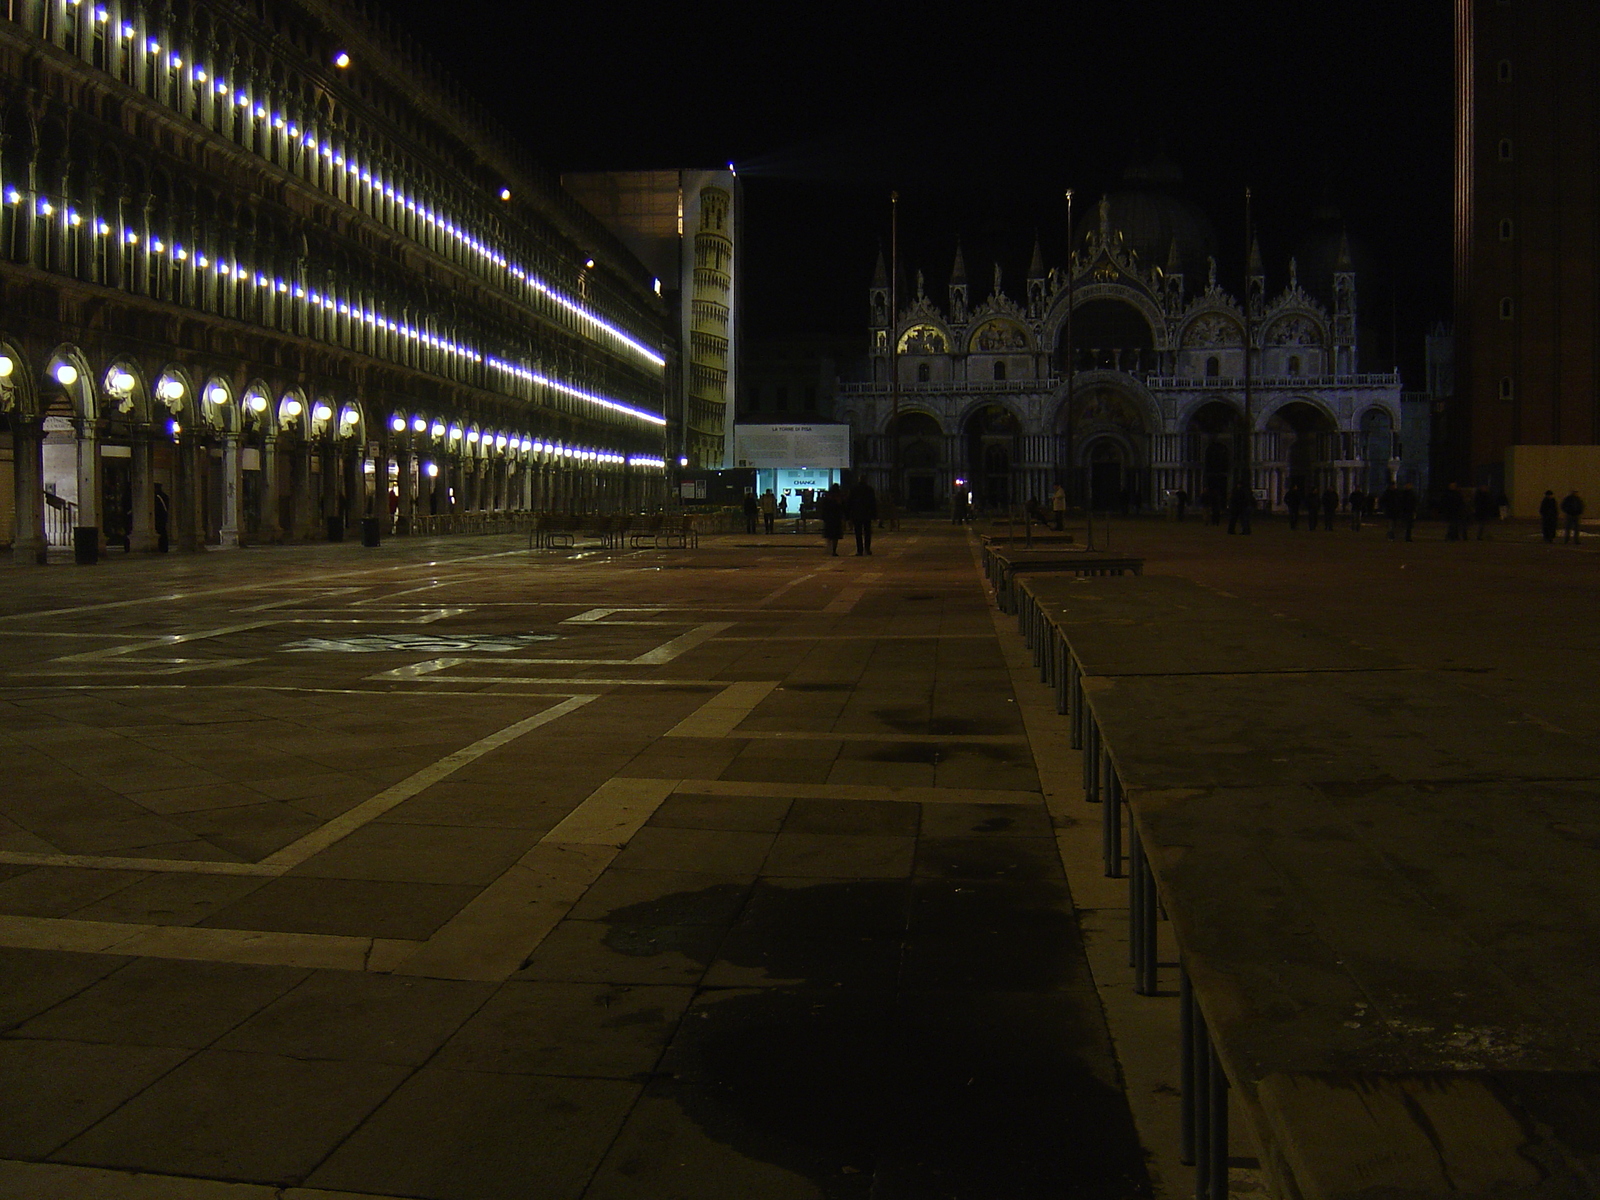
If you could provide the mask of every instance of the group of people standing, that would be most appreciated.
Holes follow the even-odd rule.
[[[835,483],[819,495],[817,503],[823,538],[828,543],[830,556],[837,556],[839,543],[843,536],[844,520],[849,519],[855,538],[857,555],[871,555],[873,525],[879,514],[877,494],[870,482],[864,477],[859,479],[846,491]]]
[[[1558,503],[1552,490],[1546,491],[1540,505],[1541,528],[1545,543],[1554,543],[1559,518],[1564,518],[1564,544],[1578,544],[1581,536],[1580,524],[1585,505],[1579,493],[1574,488]]]

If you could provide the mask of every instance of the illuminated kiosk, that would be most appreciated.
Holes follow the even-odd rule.
[[[844,424],[737,424],[734,431],[734,457],[739,468],[755,468],[757,494],[771,490],[779,497],[789,497],[790,511],[797,511],[797,498],[804,492],[817,492],[842,481],[842,473],[851,467],[850,427]]]

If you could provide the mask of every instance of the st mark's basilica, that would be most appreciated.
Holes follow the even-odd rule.
[[[858,467],[885,487],[894,475],[896,408],[903,494],[910,509],[938,509],[957,486],[987,509],[1049,497],[1057,481],[1099,508],[1160,506],[1181,488],[1196,500],[1210,487],[1228,488],[1246,463],[1259,504],[1276,506],[1292,481],[1308,487],[1380,491],[1393,478],[1425,484],[1426,461],[1402,454],[1402,396],[1399,372],[1371,370],[1358,335],[1358,273],[1347,236],[1333,220],[1270,273],[1252,241],[1243,300],[1217,282],[1215,229],[1203,213],[1174,194],[1176,172],[1130,172],[1128,189],[1102,198],[1077,225],[1069,268],[1046,268],[1037,241],[1019,298],[1008,293],[998,265],[986,296],[972,286],[958,245],[943,306],[927,294],[921,273],[893,316],[889,273],[880,255],[871,287],[868,381],[840,386],[835,415],[852,426]]]

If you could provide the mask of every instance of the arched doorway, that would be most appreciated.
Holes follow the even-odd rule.
[[[1187,461],[1199,475],[1199,495],[1214,491],[1226,495],[1231,486],[1231,475],[1245,436],[1242,414],[1230,404],[1222,401],[1212,401],[1200,407],[1190,417],[1187,430],[1188,449]]]
[[[1003,509],[1011,503],[1011,473],[1020,425],[1010,410],[998,405],[985,405],[971,414],[964,427],[966,470],[978,506],[991,510]]]
[[[1129,466],[1123,447],[1112,438],[1102,437],[1093,440],[1087,448],[1087,459],[1089,467],[1090,503],[1095,510],[1102,511],[1126,508],[1129,491]]]
[[[1395,443],[1393,421],[1389,411],[1373,407],[1363,414],[1361,420],[1362,447],[1361,458],[1365,465],[1363,487],[1370,494],[1380,494],[1389,484],[1391,477],[1391,462],[1399,457]]]
[[[925,412],[901,413],[897,426],[891,421],[890,434],[891,440],[898,443],[898,459],[908,511],[931,512],[940,506],[946,489],[942,486],[944,436],[937,421]]]
[[[1273,435],[1286,489],[1298,485],[1304,489],[1321,491],[1326,486],[1339,486],[1328,466],[1333,460],[1333,422],[1320,408],[1306,401],[1293,401],[1276,410],[1267,421],[1267,432]]]

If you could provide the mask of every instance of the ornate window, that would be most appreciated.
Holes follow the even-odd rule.
[[[1502,241],[1510,241],[1514,239],[1514,222],[1509,218],[1503,218],[1499,223],[1499,236]]]
[[[1287,371],[1288,375],[1293,376],[1298,376],[1301,372],[1301,358],[1297,355],[1291,355],[1288,360]]]
[[[996,381],[1005,381],[1007,375],[1005,362],[998,361],[993,364],[993,379]]]
[[[1218,357],[1214,356],[1209,356],[1205,362],[1205,377],[1209,379],[1214,379],[1220,377],[1220,361]]]
[[[1514,319],[1514,302],[1512,298],[1508,297],[1501,297],[1499,304],[1499,311],[1500,319],[1504,321],[1509,321]]]
[[[1502,377],[1499,384],[1499,396],[1502,401],[1511,401],[1514,397],[1514,383],[1512,377]]]
[[[917,382],[922,383],[930,382],[931,376],[931,369],[928,363],[918,364],[917,371]]]

